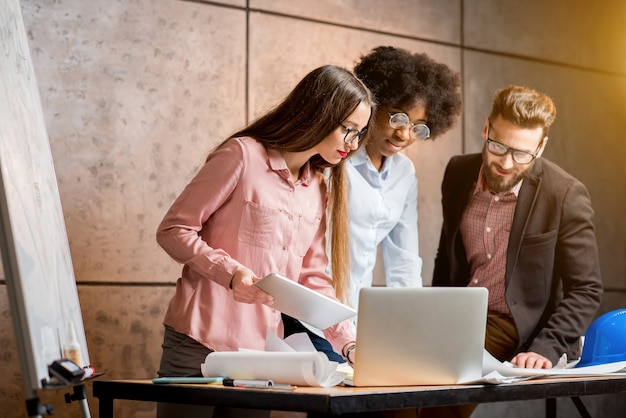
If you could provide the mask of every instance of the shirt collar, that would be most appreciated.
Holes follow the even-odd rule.
[[[363,146],[355,152],[352,156],[350,156],[349,160],[354,166],[358,166],[367,163],[369,160],[367,153],[364,146]]]
[[[354,155],[349,158],[349,160],[353,166],[357,167],[369,163],[370,165],[370,169],[378,172],[371,163],[368,155],[365,146],[363,146],[358,150],[356,151]],[[381,178],[386,179],[389,174],[390,167],[392,167],[394,163],[396,158],[396,153],[392,157],[384,157],[383,161],[382,168],[379,174]]]
[[[289,170],[287,166],[286,162],[280,151],[273,149],[267,149],[268,163],[272,170],[277,172],[282,178],[289,180],[290,176]],[[312,170],[308,160],[302,169],[298,181],[295,183],[299,183],[304,186],[308,186],[311,180]]]

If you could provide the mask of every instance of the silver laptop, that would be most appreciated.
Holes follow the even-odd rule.
[[[354,386],[442,385],[463,383],[481,378],[487,312],[488,292],[485,288],[445,287],[403,288],[371,287],[360,290],[357,327],[357,345],[353,381]]]

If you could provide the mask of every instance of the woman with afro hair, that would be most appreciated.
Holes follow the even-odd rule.
[[[462,109],[459,75],[444,64],[435,61],[426,55],[388,46],[380,46],[360,58],[353,71],[373,94],[377,105],[369,123],[365,143],[344,163],[347,176],[349,227],[349,260],[343,260],[333,251],[328,252],[333,264],[350,262],[348,280],[338,280],[334,277],[333,284],[337,298],[357,309],[360,288],[372,285],[374,268],[377,257],[377,248],[381,244],[387,286],[402,287],[422,286],[421,272],[422,266],[418,245],[417,204],[418,191],[415,169],[411,160],[400,151],[417,141],[433,140],[449,130],[454,124]],[[317,350],[323,352],[332,360],[343,362],[343,358],[354,358],[356,343],[350,345],[341,355],[316,331],[283,314],[284,336],[306,331]],[[352,329],[356,331],[355,321]]]
[[[417,203],[418,187],[413,163],[401,151],[417,141],[434,140],[452,128],[461,111],[460,76],[444,64],[437,62],[423,53],[415,53],[389,46],[380,46],[360,58],[353,71],[372,92],[378,105],[369,126],[367,144],[354,154],[346,164],[349,183],[348,212],[350,216],[350,280],[345,291],[349,303],[357,309],[359,289],[372,285],[373,271],[377,256],[377,247],[381,246],[387,287],[414,287],[422,285],[421,273],[422,265],[418,247]]]

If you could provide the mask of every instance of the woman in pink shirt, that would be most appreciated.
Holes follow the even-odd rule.
[[[269,273],[276,272],[330,297],[337,297],[331,280],[346,283],[348,266],[347,229],[343,164],[350,153],[360,147],[372,112],[373,100],[368,89],[348,70],[330,65],[315,69],[303,78],[287,97],[272,110],[226,140],[209,155],[205,164],[172,205],[158,228],[157,241],[172,258],[183,265],[182,273],[164,319],[165,333],[159,376],[184,376],[200,374],[200,366],[210,351],[234,351],[240,348],[263,349],[267,330],[282,335],[281,313],[271,308],[272,298],[252,284]],[[341,352],[355,340],[348,320],[323,331],[337,352]],[[327,200],[329,208],[333,254],[332,279],[325,273],[328,261],[325,251]],[[331,166],[328,190],[322,170]]]

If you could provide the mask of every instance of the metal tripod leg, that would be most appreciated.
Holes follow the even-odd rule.
[[[90,413],[87,401],[86,389],[84,384],[72,387],[74,392],[71,396],[68,392],[65,396],[66,403],[70,403],[73,401],[78,401],[81,410],[81,414],[83,418],[90,418]]]

